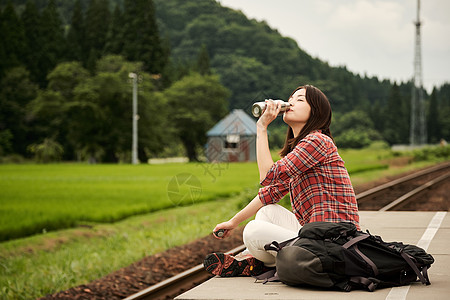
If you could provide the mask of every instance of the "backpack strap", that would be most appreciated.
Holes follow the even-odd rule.
[[[429,266],[425,266],[424,268],[423,266],[422,273],[424,277],[427,281],[428,283],[425,285],[430,285],[431,283],[429,279],[427,271]]]
[[[283,248],[286,246],[290,246],[294,244],[301,237],[297,236],[295,237],[290,239],[283,242],[279,243],[276,241],[274,241],[265,245],[264,248],[266,251],[270,250],[278,252]],[[280,281],[280,280],[277,273],[275,268],[273,268],[273,269],[261,274],[256,276],[251,276],[254,278],[258,281],[259,280],[263,280],[263,284],[268,283],[266,282]]]
[[[369,237],[371,235],[367,234],[363,234],[359,236],[351,239],[342,246],[347,249],[353,245]]]
[[[364,234],[357,237],[353,238],[343,245],[343,247],[347,249],[351,247],[355,250],[364,261],[371,267],[375,277],[379,274],[379,273],[378,269],[374,262],[370,259],[364,254],[360,251],[356,244],[361,241],[371,236],[368,234]]]
[[[271,250],[278,252],[283,248],[286,246],[290,246],[294,244],[300,237],[298,236],[295,237],[290,239],[283,242],[279,243],[276,241],[274,241],[265,245],[264,248],[266,251]]]
[[[364,254],[361,252],[357,246],[358,245],[354,245],[354,249],[364,260],[367,264],[369,264],[373,271],[375,277],[376,276],[380,273],[379,272],[378,269],[375,263]]]
[[[427,271],[427,267],[424,267],[424,274],[419,270],[417,266],[412,260],[409,255],[403,252],[400,252],[401,255],[413,270],[416,274],[422,283],[422,284],[429,285],[431,284],[428,277]]]
[[[354,276],[349,279],[350,283],[361,285],[367,288],[369,290],[367,291],[373,292],[376,288],[380,281],[374,278],[369,278],[358,276]],[[350,291],[351,290],[351,286],[348,286],[346,290],[346,291]]]
[[[272,269],[266,272],[256,276],[252,276],[256,281],[261,280],[263,280],[262,284],[266,284],[267,282],[271,282],[280,281],[280,280],[277,273],[275,268]]]

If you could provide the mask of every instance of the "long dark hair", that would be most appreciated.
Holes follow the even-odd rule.
[[[280,152],[280,156],[283,157],[293,150],[300,140],[304,138],[306,135],[315,130],[320,130],[334,141],[330,129],[330,127],[332,116],[331,106],[329,101],[325,94],[317,88],[311,85],[307,85],[303,86],[299,86],[294,90],[289,98],[298,90],[302,89],[306,89],[306,99],[311,108],[310,116],[305,125],[297,137],[294,137],[292,128],[289,125],[284,146]]]

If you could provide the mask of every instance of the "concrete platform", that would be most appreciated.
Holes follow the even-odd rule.
[[[175,298],[179,300],[206,299],[210,300],[225,299],[231,299],[235,300],[246,299],[330,299],[336,300],[343,299],[347,300],[356,299],[384,299],[395,300],[406,299],[411,300],[434,299],[450,299],[450,215],[446,212],[377,212],[361,211],[360,215],[362,231],[368,229],[373,234],[379,235],[386,241],[400,241],[405,243],[417,245],[425,249],[436,259],[429,271],[431,286],[425,286],[419,283],[415,283],[404,287],[379,289],[371,293],[366,291],[356,290],[349,293],[337,291],[331,291],[308,288],[290,287],[281,283],[272,283],[262,284],[249,277],[223,278],[215,277]]]

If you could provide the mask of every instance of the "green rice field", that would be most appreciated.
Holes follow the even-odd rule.
[[[33,164],[15,165],[0,165],[0,241],[21,237],[52,230],[72,227],[92,222],[114,222],[133,215],[141,214],[177,206],[182,206],[228,196],[238,193],[245,187],[258,185],[257,166],[253,163],[228,164],[224,163],[207,164],[203,163],[189,163],[185,164],[141,165],[102,165],[68,164],[37,165]]]

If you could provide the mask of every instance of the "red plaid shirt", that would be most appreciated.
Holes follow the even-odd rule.
[[[309,134],[299,142],[295,148],[283,158],[275,163],[268,172],[261,185],[265,187],[260,189],[258,194],[261,201],[264,205],[276,203],[290,191],[290,198],[293,211],[301,225],[312,222],[321,221],[334,222],[349,221],[353,223],[359,228],[359,220],[358,209],[354,191],[347,171],[332,139],[318,130]]]

